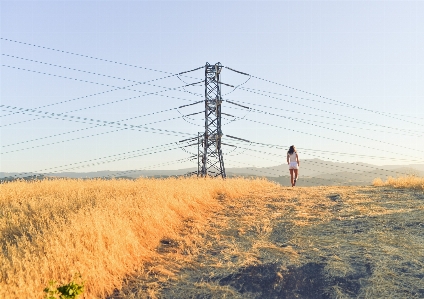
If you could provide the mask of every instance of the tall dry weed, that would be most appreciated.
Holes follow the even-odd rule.
[[[384,182],[381,178],[377,178],[373,180],[373,185],[376,186],[390,186],[396,188],[404,188],[420,190],[424,190],[424,178],[416,176],[411,175],[409,176],[400,177],[396,178],[390,177],[385,181]]]
[[[224,180],[220,179],[175,178],[163,179],[143,179],[133,180],[82,180],[60,179],[28,182],[22,181],[0,184],[0,240],[1,244],[0,261],[0,298],[43,298],[43,288],[47,286],[49,281],[54,280],[65,283],[69,282],[75,273],[80,273],[85,281],[85,291],[84,298],[100,298],[120,287],[124,277],[130,274],[155,257],[155,250],[161,239],[176,236],[181,228],[185,219],[206,219],[209,213],[221,208],[219,197],[229,200],[245,196],[250,193],[278,187],[267,180],[237,178]]]

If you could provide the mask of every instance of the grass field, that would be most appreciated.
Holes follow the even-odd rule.
[[[43,298],[43,289],[51,279],[64,283],[69,282],[75,273],[81,273],[86,285],[85,298],[424,298],[424,179],[409,177],[384,181],[374,180],[374,186],[360,187],[321,187],[285,188],[264,180],[232,179],[150,179],[105,181],[101,180],[57,180],[29,182],[13,182],[0,185],[0,229],[2,250],[0,258],[0,298]]]
[[[85,298],[100,298],[120,287],[124,278],[154,259],[158,255],[155,249],[163,238],[176,238],[186,221],[206,222],[210,213],[221,208],[217,198],[224,195],[229,200],[242,197],[255,190],[275,189],[277,186],[265,180],[247,180],[243,179],[219,180],[190,178],[192,179],[172,179],[160,180],[156,179],[122,180],[48,180],[27,182],[22,181],[0,184],[0,240],[2,250],[0,254],[0,298],[44,298],[43,290],[51,279],[64,283],[70,282],[75,273],[80,273],[85,281]]]

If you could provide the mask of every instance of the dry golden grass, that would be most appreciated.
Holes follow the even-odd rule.
[[[190,259],[182,259],[178,251],[182,249],[177,243],[174,248],[176,252],[163,252],[163,259],[179,261],[182,266],[177,276],[171,279],[164,276],[140,276],[138,280],[133,281],[130,287],[110,297],[115,299],[168,298],[352,298],[423,298],[424,260],[424,237],[422,233],[424,214],[424,196],[423,191],[369,187],[336,187],[276,188],[249,194],[251,195],[229,201],[221,200],[224,209],[215,210],[205,228],[192,234],[200,239],[190,247],[195,248]],[[130,289],[140,289],[149,280],[158,282],[153,295],[147,296],[145,292],[135,293]]]
[[[0,184],[0,240],[1,244],[0,261],[0,298],[43,298],[43,289],[51,279],[67,284],[77,271],[81,274],[86,283],[84,298],[95,298],[104,297],[115,289],[120,287],[125,278],[141,269],[164,276],[172,276],[175,272],[167,269],[166,265],[149,266],[161,254],[156,250],[161,240],[182,238],[180,232],[192,222],[197,224],[191,228],[197,232],[202,231],[202,223],[206,223],[210,213],[219,211],[223,206],[219,199],[225,198],[227,203],[255,192],[277,189],[277,185],[265,180],[236,178],[224,180],[219,179],[172,178],[168,179],[110,180],[80,180],[62,179],[27,182],[22,181]],[[187,245],[179,258],[196,254],[196,234],[192,233],[186,240]],[[152,287],[146,289],[145,293],[153,297],[157,283],[152,281]],[[265,226],[256,228],[265,235],[270,230]]]
[[[228,179],[141,179],[136,181],[124,180],[57,180],[33,182],[16,182],[0,185],[0,233],[2,248],[0,259],[0,298],[43,298],[42,290],[52,278],[66,284],[79,271],[87,282],[86,298],[204,298],[267,298],[259,290],[283,297],[317,298],[300,293],[312,287],[309,282],[320,282],[312,286],[313,291],[326,293],[323,298],[421,298],[424,294],[424,237],[422,233],[424,214],[424,196],[422,181],[409,177],[375,182],[375,187],[328,187],[284,188],[264,180]],[[297,281],[296,289],[291,289],[287,281]]]
[[[385,186],[389,186],[397,188],[406,188],[420,190],[424,190],[424,178],[422,177],[414,176],[413,175],[409,176],[400,177],[396,178],[390,177],[384,182],[381,178],[377,178],[373,180],[373,185],[376,186],[380,187]]]

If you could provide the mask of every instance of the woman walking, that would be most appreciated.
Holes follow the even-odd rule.
[[[287,162],[289,166],[289,169],[291,177],[291,181],[292,187],[294,187],[298,178],[299,167],[300,165],[298,155],[296,149],[294,145],[291,145],[287,153]]]

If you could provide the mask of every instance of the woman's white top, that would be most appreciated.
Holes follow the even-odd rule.
[[[297,162],[296,159],[296,152],[292,152],[294,153],[290,155],[289,153],[287,154],[289,157],[289,162]]]

